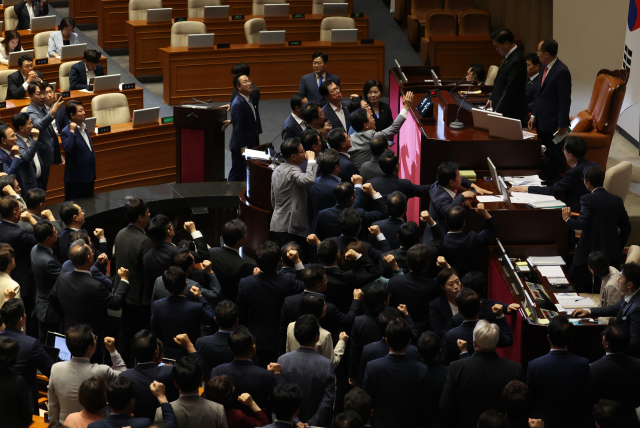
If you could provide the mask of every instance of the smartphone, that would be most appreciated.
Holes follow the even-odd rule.
[[[63,97],[62,93],[60,92],[58,92],[57,95],[57,101],[60,101]]]

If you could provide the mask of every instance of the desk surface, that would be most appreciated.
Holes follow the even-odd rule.
[[[61,63],[60,58],[48,58],[48,64],[35,65],[35,60],[34,63],[34,70],[38,71],[42,73],[42,79],[46,82],[56,82],[58,88],[60,87],[59,80],[59,71]],[[107,61],[106,57],[101,57],[99,62],[103,67],[106,75],[108,74],[107,67]],[[6,70],[11,69],[6,65],[0,65],[0,70]],[[10,68],[13,69],[18,70],[17,66],[14,68]]]

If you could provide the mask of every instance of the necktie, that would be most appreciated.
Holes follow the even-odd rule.
[[[623,300],[620,311],[619,312],[616,318],[617,323],[619,323],[622,321],[624,312],[626,307],[628,304],[626,300]]]
[[[541,86],[544,82],[549,69],[547,66],[544,71],[541,83]]]
[[[318,83],[319,81],[318,86],[319,87],[320,87],[323,81],[323,76],[319,76]]]
[[[504,58],[502,60],[499,68],[501,68],[504,63],[506,59],[506,57],[502,57]]]

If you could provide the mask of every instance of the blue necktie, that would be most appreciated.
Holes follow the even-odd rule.
[[[319,80],[318,87],[320,87],[323,81],[323,76],[319,76]]]

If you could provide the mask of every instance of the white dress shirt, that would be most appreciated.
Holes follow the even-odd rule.
[[[505,60],[517,49],[517,45],[515,45],[505,56]]]
[[[38,179],[41,175],[41,165],[39,157],[37,152],[36,150],[33,160],[34,164],[36,168],[36,176]],[[16,134],[17,137],[25,143],[27,147],[30,147],[32,143],[36,143],[35,141],[30,138],[25,139],[20,136]]]
[[[307,129],[307,125],[305,121],[301,118],[294,114],[291,114],[291,115],[298,124],[299,124],[303,131],[304,131]]]
[[[344,110],[341,103],[340,103],[338,108],[334,105],[330,103],[331,107],[334,111],[342,124],[344,129],[347,130],[345,115]]]
[[[86,66],[86,62],[85,64],[85,68],[87,79],[87,85],[90,85],[90,81],[91,79],[95,79],[95,70],[90,72]]]
[[[539,74],[540,73],[536,73],[536,74],[530,77],[529,80],[531,83]]]
[[[86,125],[84,122],[79,126],[77,127],[77,131],[78,130],[85,141],[88,147],[91,152],[93,151],[92,148],[89,138],[86,132]]]

